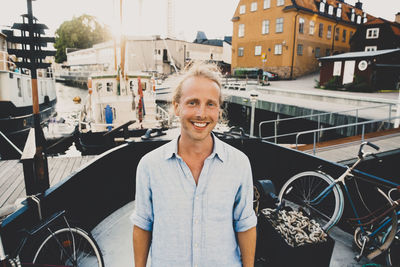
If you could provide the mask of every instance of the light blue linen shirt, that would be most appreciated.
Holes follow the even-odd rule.
[[[144,156],[138,164],[136,179],[136,207],[131,217],[133,224],[147,231],[152,231],[151,256],[151,267],[218,267],[227,266],[231,267],[242,266],[239,249],[235,232],[242,232],[256,226],[257,220],[253,210],[253,183],[250,163],[246,155],[235,148],[221,141],[213,135],[214,143],[212,154],[205,160],[199,179],[197,187],[188,166],[177,153],[178,139],[175,139]]]

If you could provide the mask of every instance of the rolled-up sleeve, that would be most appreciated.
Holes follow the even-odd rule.
[[[142,229],[148,231],[152,231],[154,218],[152,200],[152,194],[150,186],[150,179],[148,170],[143,162],[144,161],[140,161],[137,168],[136,179],[135,207],[134,211],[130,218],[133,224]]]
[[[243,177],[241,185],[238,191],[236,196],[234,209],[233,213],[233,217],[234,230],[237,232],[244,232],[257,225],[257,219],[253,209],[253,196],[254,192],[251,168],[248,158],[245,164]]]

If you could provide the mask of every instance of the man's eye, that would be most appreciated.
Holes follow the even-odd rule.
[[[192,101],[188,102],[188,105],[195,105],[196,104],[195,101]]]
[[[208,106],[212,107],[216,106],[216,104],[211,102],[209,104],[208,102]]]

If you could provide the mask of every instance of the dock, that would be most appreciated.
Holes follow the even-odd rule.
[[[18,160],[4,160],[0,162],[0,207],[10,204],[14,204],[19,199],[24,199],[26,195],[22,163]],[[65,157],[60,156],[61,157],[48,157],[48,163],[50,186],[53,186],[82,166],[96,157],[96,156]]]

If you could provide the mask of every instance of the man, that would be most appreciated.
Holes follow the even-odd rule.
[[[176,89],[172,104],[176,115],[180,117],[181,133],[178,138],[145,155],[138,165],[136,180],[136,208],[131,218],[134,224],[133,239],[135,267],[145,267],[149,250],[151,244],[151,266],[156,267],[209,267],[236,266],[253,267],[256,241],[256,217],[252,208],[253,194],[252,174],[249,160],[243,153],[218,139],[211,132],[218,121],[222,100],[219,73],[215,65],[201,64],[191,68]]]

